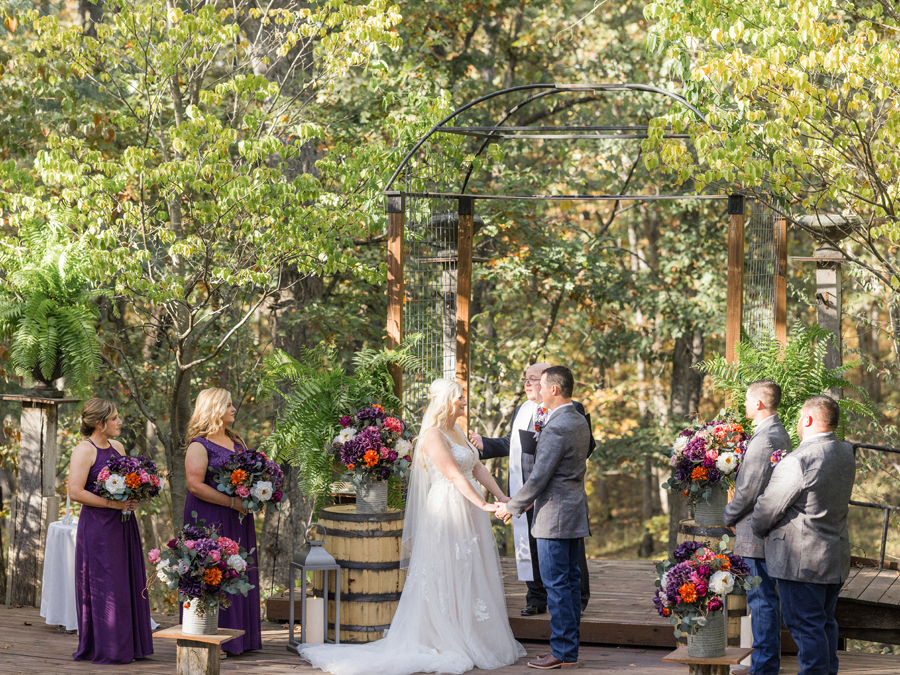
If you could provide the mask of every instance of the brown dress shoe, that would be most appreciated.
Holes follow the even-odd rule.
[[[745,668],[736,669],[731,671],[730,675],[750,675],[750,667],[743,667]]]
[[[532,661],[529,661],[527,665],[532,668],[541,669],[574,668],[577,668],[578,664],[577,662],[566,663],[557,658],[551,653]]]

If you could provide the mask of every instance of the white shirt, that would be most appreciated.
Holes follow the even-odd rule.
[[[818,437],[823,436],[834,433],[833,431],[829,431],[827,432],[821,432],[803,437],[801,441],[802,442]]]
[[[573,404],[571,401],[570,402],[562,405],[556,408],[549,411],[547,420],[549,423],[549,420],[556,411],[568,406],[572,406]]]

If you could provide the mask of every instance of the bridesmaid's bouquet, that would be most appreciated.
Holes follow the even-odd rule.
[[[246,450],[235,454],[232,458],[216,470],[214,476],[218,490],[228,495],[240,498],[242,506],[249,511],[258,512],[265,508],[276,508],[283,497],[282,489],[284,474],[281,468],[276,462],[269,460],[265,453],[251,450]],[[243,513],[239,518],[243,521]]]
[[[397,416],[386,412],[382,406],[375,404],[341,417],[339,423],[342,431],[333,439],[331,450],[345,467],[345,472],[341,479],[358,486],[361,481],[377,482],[386,480],[391,477],[403,478],[409,475],[412,446],[409,433],[405,425]]]
[[[107,464],[99,473],[95,486],[96,494],[106,499],[124,502],[132,499],[141,500],[148,500],[158,496],[164,484],[155,464],[148,458],[140,456],[122,456],[114,452]],[[132,511],[122,511],[121,520],[126,521],[131,515]]]
[[[250,556],[254,550],[248,552],[233,540],[219,535],[213,527],[207,527],[203,519],[194,524],[186,524],[167,545],[164,549],[152,549],[148,554],[149,561],[156,566],[156,576],[172,590],[178,589],[179,600],[186,608],[191,600],[198,599],[197,609],[200,616],[220,605],[226,609],[231,603],[230,595],[240,593],[245,596],[254,586],[250,584],[246,571],[254,561]]]

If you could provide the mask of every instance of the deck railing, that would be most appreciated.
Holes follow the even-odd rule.
[[[891,513],[900,512],[900,506],[851,500],[850,505],[876,509],[884,511],[881,543],[878,568],[882,569],[884,566],[887,536],[890,524]],[[856,443],[852,446],[855,454],[859,448],[895,454],[900,455],[900,449],[864,443]]]

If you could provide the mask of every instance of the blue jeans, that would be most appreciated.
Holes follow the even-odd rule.
[[[800,669],[798,675],[836,675],[838,671],[837,645],[838,641],[838,625],[834,618],[835,609],[842,583],[822,584],[798,582],[779,579],[778,584],[785,623],[799,648],[798,661]]]
[[[577,662],[580,637],[581,593],[580,580],[581,576],[580,563],[583,543],[582,539],[539,539],[537,541],[540,572],[547,595],[551,631],[550,644],[553,655],[564,662]]]
[[[745,558],[753,576],[759,576],[762,580],[760,586],[747,591],[747,601],[751,616],[754,652],[752,656],[751,675],[777,675],[780,668],[781,629],[782,623],[778,589],[775,582],[768,574],[764,559]]]

